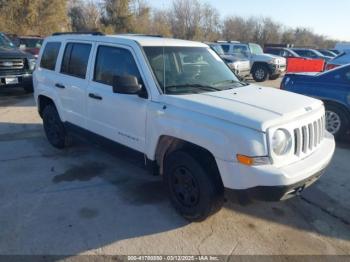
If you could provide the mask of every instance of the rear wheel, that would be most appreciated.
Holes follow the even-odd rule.
[[[254,80],[257,82],[262,82],[266,81],[269,77],[269,71],[267,67],[268,66],[262,65],[256,65],[253,69],[252,75]]]
[[[62,149],[70,144],[70,138],[67,133],[63,123],[60,118],[56,108],[54,105],[50,104],[44,108],[42,116],[43,116],[43,124],[46,135],[48,140],[51,144],[53,146],[57,148]]]
[[[334,105],[328,105],[330,104],[326,105],[326,127],[328,131],[329,132],[334,135],[335,138],[338,139],[344,137],[346,133],[349,129],[350,128],[349,123],[349,121],[344,111],[341,107]]]
[[[176,209],[182,216],[190,221],[201,221],[203,220],[220,209],[223,203],[223,188],[222,183],[219,183],[216,176],[219,174],[213,173],[212,169],[207,167],[185,151],[175,151],[166,157],[165,164],[164,180],[169,192],[170,198],[172,203]]]

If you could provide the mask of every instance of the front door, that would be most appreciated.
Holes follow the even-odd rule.
[[[145,145],[146,119],[148,100],[137,95],[131,95],[114,93],[112,88],[113,78],[116,76],[136,76],[140,84],[144,85],[139,67],[133,51],[130,47],[99,43],[95,51],[95,57],[92,75],[87,94],[87,101],[88,129],[93,132],[144,153]]]

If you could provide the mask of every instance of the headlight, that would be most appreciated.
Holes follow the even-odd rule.
[[[279,61],[277,58],[273,58],[270,63],[274,64],[278,64],[278,60]]]
[[[292,138],[290,134],[287,130],[283,129],[277,129],[274,133],[272,139],[272,148],[275,154],[281,156],[286,154],[291,150],[292,144]]]
[[[28,58],[29,70],[34,71],[35,69],[36,63],[36,59],[30,58],[29,60]]]

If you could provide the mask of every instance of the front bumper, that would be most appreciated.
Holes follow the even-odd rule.
[[[269,67],[270,75],[280,75],[286,72],[286,65],[269,64]]]
[[[278,168],[273,165],[251,166],[247,166],[234,162],[224,161],[216,159],[221,176],[225,187],[229,189],[240,190],[244,190],[254,195],[258,198],[269,200],[280,200],[296,194],[313,183],[321,176],[333,157],[335,149],[335,142],[333,136],[326,132],[325,137],[317,150],[307,157],[287,166]]]
[[[26,73],[24,74],[18,74],[4,75],[0,75],[0,88],[8,88],[25,87],[29,87],[33,86],[32,74],[30,73]],[[7,78],[16,78],[18,79],[18,83],[14,84],[7,84],[5,80]]]
[[[285,186],[259,186],[245,190],[244,190],[247,195],[256,199],[266,201],[276,201],[285,200],[298,195],[305,189],[311,185],[319,179],[324,173],[326,169],[324,169],[317,172],[308,178],[294,184]]]
[[[234,71],[236,74],[237,75],[244,78],[250,75],[250,70],[249,68],[247,69],[235,69]]]

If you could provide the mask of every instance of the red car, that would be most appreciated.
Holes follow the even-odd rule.
[[[43,42],[43,38],[39,36],[22,36],[20,37],[19,38],[19,48],[24,51],[31,54],[36,58],[37,58],[41,47]]]

